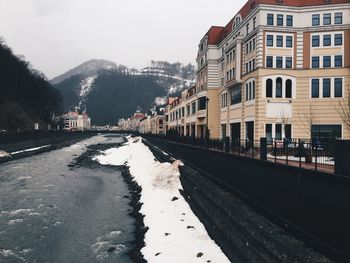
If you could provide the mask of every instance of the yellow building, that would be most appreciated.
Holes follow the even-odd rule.
[[[200,42],[197,60],[198,68],[196,93],[209,98],[209,121],[205,113],[202,123],[197,119],[196,126],[205,125],[208,120],[211,138],[228,137],[235,139],[259,140],[261,136],[269,139],[326,137],[350,139],[349,115],[350,79],[350,4],[348,0],[325,1],[321,0],[310,1],[288,0],[281,1],[265,0],[249,0],[225,27],[212,27]]]

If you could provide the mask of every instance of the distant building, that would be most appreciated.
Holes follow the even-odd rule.
[[[122,131],[130,131],[131,129],[131,120],[130,118],[126,119],[122,118],[123,119],[119,119],[118,124],[118,129]]]
[[[164,134],[165,132],[165,119],[164,121],[165,114],[164,116],[165,110],[165,106],[156,106],[151,117],[151,133],[154,134]]]
[[[136,111],[131,117],[132,118],[125,119],[123,118],[118,120],[118,129],[124,131],[139,131],[140,121],[146,116],[145,114],[141,112],[141,108],[139,106]]]
[[[153,116],[149,115],[147,115],[142,119],[140,121],[139,128],[139,132],[142,134],[147,134],[151,133],[151,117]]]
[[[69,131],[79,131],[90,130],[91,128],[91,119],[86,112],[80,112],[76,110],[77,111],[69,112],[67,113],[62,116],[63,124],[64,125],[63,129]]]

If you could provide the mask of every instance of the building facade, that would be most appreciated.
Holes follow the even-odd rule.
[[[79,131],[90,130],[91,128],[91,119],[86,112],[81,112],[75,111],[73,112],[69,112],[63,115],[62,117],[63,125],[63,129],[69,131]]]
[[[150,120],[150,133],[153,134],[165,134],[165,119],[164,121],[165,115],[164,116],[165,111],[165,107],[161,106],[157,106],[152,113]]]
[[[345,118],[349,118],[350,62],[350,4],[348,0],[317,0],[313,1],[285,0],[249,0],[225,27],[212,27],[200,42],[197,60],[198,66],[197,92],[209,98],[209,120],[210,137],[217,138],[229,136],[234,139],[249,140],[259,140],[262,136],[269,139],[330,137],[350,139],[350,129]]]

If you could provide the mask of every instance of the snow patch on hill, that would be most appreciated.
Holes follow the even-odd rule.
[[[79,104],[79,109],[82,105],[84,101],[85,103],[86,98],[89,94],[91,91],[93,87],[94,81],[96,80],[97,76],[98,75],[93,75],[95,76],[90,76],[84,79],[80,82],[80,90],[79,95],[80,99]]]

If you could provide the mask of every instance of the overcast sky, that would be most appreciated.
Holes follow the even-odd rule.
[[[0,34],[17,55],[23,55],[37,69],[43,72],[50,78],[61,74],[85,61],[93,58],[106,59],[130,67],[143,68],[152,60],[165,60],[171,62],[194,63],[199,42],[211,25],[226,25],[247,0],[222,0],[210,1],[188,0],[67,0],[0,0]]]

